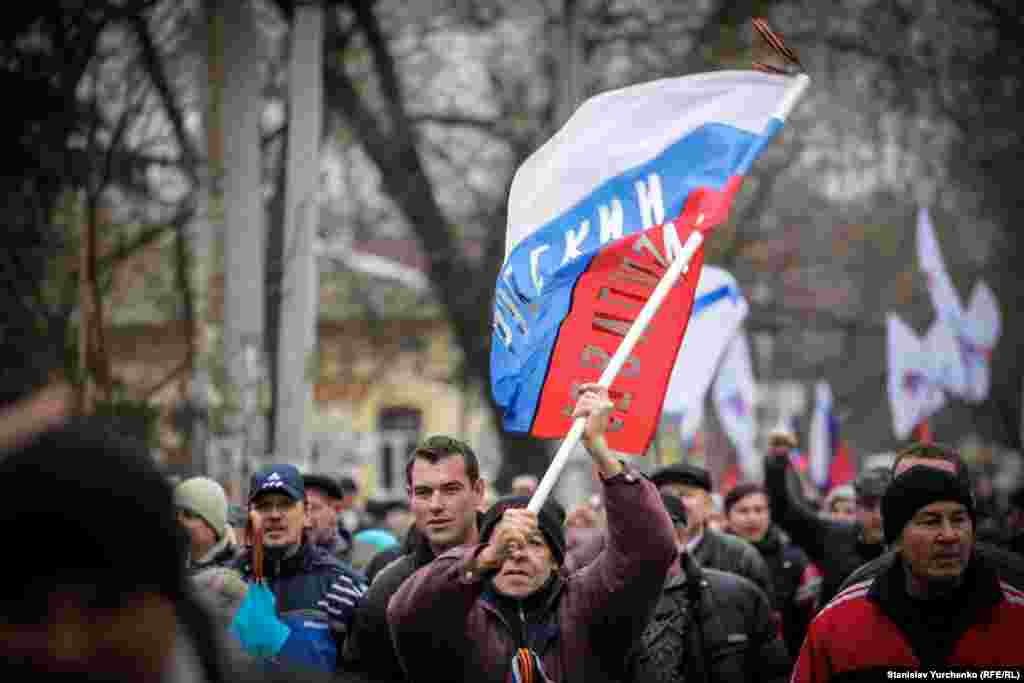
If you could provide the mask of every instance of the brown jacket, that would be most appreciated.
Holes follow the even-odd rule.
[[[390,601],[387,614],[395,644],[411,681],[472,681],[476,683],[506,683],[514,653],[525,641],[540,656],[547,678],[558,683],[621,681],[627,654],[649,619],[676,553],[671,523],[654,486],[644,477],[629,469],[603,483],[608,516],[608,540],[606,549],[592,563],[568,575],[559,575],[546,587],[545,600],[517,620],[518,612],[508,609],[510,600],[494,593],[489,580],[469,570],[483,546],[460,547],[443,554],[408,579]]]

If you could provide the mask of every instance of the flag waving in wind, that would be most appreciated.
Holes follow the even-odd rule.
[[[966,310],[947,270],[928,210],[922,207],[918,213],[917,244],[919,266],[926,276],[929,294],[939,322],[948,327],[956,343],[952,347],[944,346],[947,355],[944,361],[943,387],[952,394],[976,403],[987,399],[990,383],[990,356],[1000,334],[1001,320],[998,305],[990,288],[983,282],[976,283]]]
[[[757,386],[754,376],[750,350],[745,334],[741,330],[734,334],[723,359],[713,389],[716,411],[725,432],[735,449],[737,466],[744,478],[750,481],[758,481],[762,479],[761,461],[756,448],[758,425],[756,412]]]
[[[748,305],[734,277],[725,270],[708,265],[701,272],[689,324],[671,374],[663,409],[666,414],[682,416],[684,424],[689,416],[702,414],[704,400],[723,354],[748,313]]]
[[[854,478],[855,472],[847,446],[839,437],[838,428],[838,421],[835,414],[832,392],[828,382],[820,381],[815,386],[816,401],[811,421],[808,443],[809,453],[809,468],[811,479],[819,490],[825,491],[839,485],[846,484]]]
[[[510,190],[506,257],[496,287],[491,363],[492,395],[503,412],[505,429],[544,438],[564,436],[569,430],[576,386],[600,375],[651,292],[692,231],[708,231],[723,220],[747,170],[776,132],[808,83],[808,78],[744,71],[726,71],[650,82],[598,95],[583,104],[560,131],[519,167]],[[616,406],[607,440],[612,449],[633,454],[645,452],[659,420],[666,387],[693,304],[702,258],[698,250],[685,275],[672,290],[609,390]]]
[[[887,376],[888,391],[893,418],[894,432],[898,439],[907,439],[914,428],[939,411],[947,403],[943,389],[949,366],[948,360],[955,351],[956,345],[949,328],[939,320],[935,321],[923,339],[919,339],[909,327],[895,315],[889,314],[887,318],[888,371]]]

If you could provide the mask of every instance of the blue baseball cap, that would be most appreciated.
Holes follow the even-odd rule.
[[[249,503],[260,495],[268,493],[281,493],[288,496],[297,501],[305,500],[305,490],[302,476],[295,466],[287,464],[277,464],[265,467],[255,473],[252,477],[250,484]]]

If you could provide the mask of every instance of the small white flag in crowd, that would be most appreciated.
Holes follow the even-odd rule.
[[[688,328],[681,345],[670,378],[663,409],[664,414],[681,416],[681,436],[684,443],[693,440],[702,422],[706,395],[726,349],[748,313],[748,305],[734,277],[724,269],[706,265],[701,272]]]
[[[726,434],[735,448],[739,469],[744,479],[754,481],[761,480],[761,459],[756,448],[758,426],[756,413],[757,389],[753,371],[750,349],[745,335],[741,329],[732,339],[725,354],[714,385],[713,394],[717,414]]]
[[[1001,320],[998,305],[991,289],[983,282],[978,282],[974,287],[969,305],[965,311],[958,293],[947,270],[928,210],[922,207],[918,214],[917,241],[919,266],[926,276],[929,294],[936,313],[937,322],[947,326],[955,342],[951,348],[944,344],[939,345],[946,355],[941,361],[945,366],[942,373],[943,389],[970,402],[981,402],[987,398],[990,384],[990,356],[1000,334]]]
[[[915,427],[936,413],[945,405],[944,374],[951,348],[955,348],[955,342],[946,326],[939,321],[935,322],[924,339],[919,339],[907,324],[891,313],[887,316],[888,368],[888,394],[893,417],[894,434],[900,439],[906,439]]]

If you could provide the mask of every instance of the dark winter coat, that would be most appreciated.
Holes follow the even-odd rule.
[[[386,615],[388,602],[404,581],[419,569],[434,560],[435,556],[427,542],[414,542],[406,548],[407,552],[378,571],[368,590],[357,606],[350,635],[344,649],[343,657],[346,668],[362,673],[367,680],[382,683],[398,683],[406,679],[394,649]]]
[[[295,554],[275,562],[268,557],[265,568],[265,581],[276,598],[276,611],[284,618],[292,614],[326,622],[334,638],[337,652],[341,652],[352,620],[356,604],[367,588],[366,580],[361,574],[349,568],[324,550],[304,541]],[[234,568],[240,572],[246,581],[253,581],[251,548],[238,558]]]
[[[782,634],[788,651],[793,658],[797,656],[808,625],[816,610],[817,600],[821,587],[820,573],[804,552],[789,539],[783,532],[773,525],[760,541],[753,543],[765,561],[772,581],[772,591],[769,595],[774,610],[781,621]]]
[[[766,594],[751,582],[735,574],[702,568],[684,555],[681,559],[686,569],[678,563],[673,566],[655,611],[630,659],[630,680],[636,683],[711,683],[767,681],[785,681],[790,674],[791,661],[771,615],[771,608]]]
[[[706,528],[701,540],[692,552],[693,557],[701,567],[733,573],[748,579],[767,593],[771,593],[772,587],[771,580],[767,566],[755,548],[747,541],[731,535]]]

